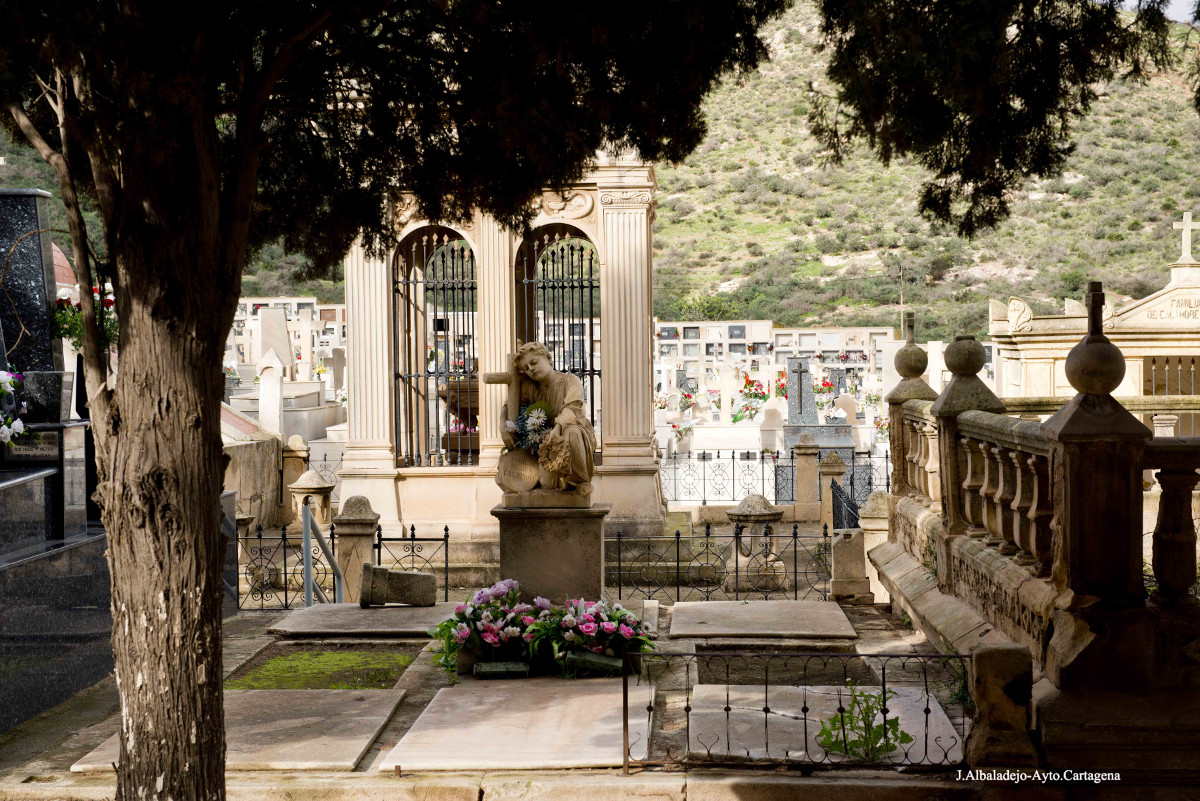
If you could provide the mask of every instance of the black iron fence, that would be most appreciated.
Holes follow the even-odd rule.
[[[382,565],[401,570],[441,573],[444,601],[449,601],[450,575],[450,537],[448,525],[444,527],[442,537],[417,537],[415,526],[410,526],[408,536],[388,537],[383,536],[382,527],[377,527],[374,548],[376,565]]]
[[[265,529],[261,526],[238,538],[238,608],[243,610],[294,609],[305,604],[303,538],[298,524],[292,532],[287,526]],[[440,536],[418,537],[415,526],[410,526],[407,534],[385,537],[381,526],[377,525],[371,547],[375,564],[402,570],[416,570],[439,574],[444,600],[448,600],[451,581],[450,558],[450,533],[447,525]],[[310,549],[314,583],[325,590],[328,597],[336,597],[337,579],[322,550],[314,539]],[[331,524],[326,538],[332,555],[337,558],[338,538],[335,525]]]
[[[673,503],[702,505],[715,504],[736,504],[751,494],[760,494],[772,503],[784,505],[795,503],[795,457],[793,452],[701,452],[681,456],[676,453],[660,461],[660,479],[664,499]]]
[[[832,509],[832,526],[835,531],[845,529],[860,528],[859,506],[852,495],[845,490],[835,479],[831,479]]]
[[[719,532],[706,524],[703,533],[629,537],[618,531],[615,537],[605,538],[606,593],[617,600],[646,599],[669,603],[687,601],[773,599],[827,599],[831,563],[828,531],[817,537],[801,537],[796,524],[781,531],[769,525],[757,530],[735,526]]]
[[[891,466],[890,451],[885,451],[879,455],[860,453],[847,449],[835,451],[847,464],[843,487],[856,504],[861,506],[873,491],[878,490],[890,491]],[[834,449],[818,449],[818,459],[822,459]]]
[[[970,655],[944,655],[821,653],[649,653],[631,656],[624,670],[624,766],[795,766],[804,769],[879,767],[947,769],[965,763],[964,746],[974,708],[967,679]]]
[[[288,609],[302,607],[305,601],[304,584],[304,541],[298,525],[296,531],[290,533],[286,526],[266,530],[260,525],[252,532],[238,538],[238,609]],[[309,548],[314,583],[329,591],[330,597],[336,592],[335,577],[319,545],[314,540]],[[332,553],[336,554],[335,531],[331,524],[327,539]]]

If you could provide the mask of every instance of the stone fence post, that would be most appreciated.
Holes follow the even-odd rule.
[[[834,479],[844,486],[847,464],[834,451],[830,451],[818,464],[818,477],[820,488],[820,521],[823,527],[823,531],[828,531],[831,537],[834,531],[833,516],[833,493],[831,487],[831,483]]]
[[[1151,677],[1154,648],[1153,626],[1145,613],[1142,567],[1142,456],[1151,432],[1110,395],[1120,384],[1126,368],[1121,351],[1102,334],[1103,291],[1099,282],[1090,282],[1088,293],[1088,334],[1068,353],[1065,375],[1078,394],[1040,427],[1051,443],[1050,468],[1056,540],[1052,576],[1061,599],[1053,615],[1053,636],[1047,649],[1046,676],[1060,689],[1119,689],[1146,685]]]
[[[863,548],[867,554],[875,547],[888,541],[888,493],[883,490],[876,490],[871,493],[866,502],[859,510],[860,524],[864,539]],[[890,593],[880,579],[875,565],[868,559],[865,565],[866,575],[870,583],[870,590],[874,598],[874,603],[891,603]]]
[[[950,547],[951,538],[966,533],[967,524],[961,506],[961,488],[966,470],[965,451],[959,444],[957,417],[963,412],[975,410],[1003,414],[1007,408],[977,376],[987,360],[985,350],[972,336],[959,336],[944,352],[945,363],[953,377],[932,405],[930,411],[937,418],[941,515],[944,526],[943,534],[934,538],[939,589],[948,593],[953,592]]]
[[[794,485],[795,489],[794,510],[794,519],[799,522],[816,521],[821,519],[821,508],[818,464],[819,448],[814,437],[808,433],[800,433],[797,441],[792,450],[794,461]]]
[[[898,350],[894,358],[895,368],[902,378],[883,398],[888,405],[890,451],[892,466],[891,490],[892,496],[889,502],[889,528],[895,530],[890,520],[895,513],[895,499],[907,496],[912,490],[907,481],[906,470],[908,463],[904,432],[903,404],[909,400],[935,400],[938,394],[921,378],[928,365],[928,355],[915,344],[915,312],[905,312],[904,323],[905,346]]]
[[[358,603],[364,563],[375,563],[374,543],[380,515],[373,510],[368,499],[363,496],[354,496],[342,502],[340,512],[333,520],[336,542],[336,557],[344,577],[343,598],[346,603]]]
[[[1037,753],[1029,733],[1033,680],[1031,651],[1024,645],[1009,644],[981,646],[972,649],[968,679],[971,696],[976,706],[976,715],[966,742],[966,755],[970,767],[1030,768],[1037,765]]]
[[[832,542],[832,566],[829,590],[829,600],[838,602],[859,605],[868,605],[874,603],[874,599],[866,572],[866,559],[865,538],[861,529],[841,529]]]

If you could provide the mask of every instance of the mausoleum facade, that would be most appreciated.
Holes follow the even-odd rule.
[[[599,156],[591,172],[561,195],[548,191],[534,201],[537,214],[526,238],[479,211],[462,224],[433,224],[417,217],[412,201],[402,196],[392,204],[397,246],[384,258],[374,258],[357,245],[346,259],[348,439],[341,471],[342,497],[367,496],[386,531],[415,525],[420,533],[448,526],[453,538],[495,539],[498,521],[489,512],[502,498],[494,476],[503,445],[500,427],[503,387],[481,383],[482,374],[505,371],[518,342],[541,341],[552,354],[555,369],[579,377],[585,392],[584,408],[596,433],[594,500],[614,504],[606,525],[629,532],[661,530],[663,519],[652,414],[651,228],[656,184],[653,166],[630,156]]]

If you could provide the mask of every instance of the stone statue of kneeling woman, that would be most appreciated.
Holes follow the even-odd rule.
[[[512,362],[509,397],[501,412],[501,436],[508,450],[503,456],[496,480],[508,492],[526,492],[537,489],[590,497],[594,472],[595,431],[584,411],[583,385],[578,377],[554,370],[549,350],[539,343],[531,342],[520,346]],[[512,398],[513,390],[518,387],[520,397]],[[536,484],[531,485],[536,463]]]

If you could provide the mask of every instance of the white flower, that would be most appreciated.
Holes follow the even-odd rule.
[[[11,426],[11,430],[14,435],[20,435],[24,433],[25,427],[23,421],[19,419],[13,421]]]
[[[0,443],[8,443],[11,438],[11,430],[7,425],[0,424]]]
[[[57,294],[57,298],[61,300],[70,300],[72,296],[72,292],[68,289],[64,288],[59,290]]]
[[[512,421],[506,421],[505,425],[508,432],[512,433],[516,431],[516,424]]]
[[[544,411],[540,409],[534,409],[527,414],[527,421],[529,425],[539,427],[546,421],[546,415]]]
[[[562,624],[564,628],[574,628],[577,624],[576,618],[571,615],[566,615],[562,620]]]
[[[520,632],[519,628],[512,626],[510,626],[503,629],[503,634],[510,638],[512,637],[519,636]]]
[[[570,631],[566,631],[563,636],[566,641],[572,641],[576,638],[574,632]]]

